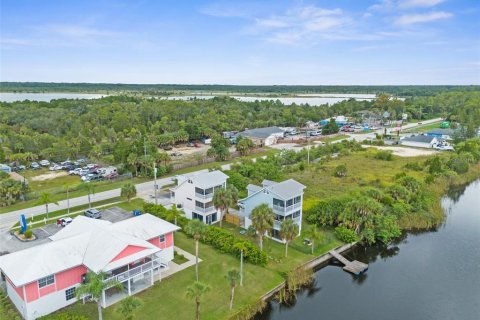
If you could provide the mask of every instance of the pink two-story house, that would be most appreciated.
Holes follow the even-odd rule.
[[[50,237],[51,242],[0,257],[0,270],[8,295],[23,317],[29,320],[51,313],[76,301],[76,288],[85,281],[87,272],[105,272],[108,279],[116,279],[124,285],[122,290],[114,288],[107,289],[102,293],[101,306],[106,307],[120,300],[125,296],[134,294],[151,286],[157,280],[161,280],[161,271],[167,268],[174,255],[174,239],[173,234],[179,227],[149,214],[145,214],[115,223],[78,216],[71,223],[56,234]]]

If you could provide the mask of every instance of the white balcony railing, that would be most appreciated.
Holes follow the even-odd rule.
[[[121,273],[113,276],[104,280],[106,282],[111,280],[115,280],[121,282],[125,281],[135,276],[146,272],[151,270],[155,268],[162,267],[165,265],[161,263],[161,259],[157,257],[157,259],[152,260],[145,263],[136,267]]]
[[[215,210],[215,208],[216,207],[212,206],[205,208],[197,206],[196,205],[195,210],[203,213],[207,213]]]
[[[301,202],[285,207],[280,206],[276,205],[273,205],[273,210],[280,213],[284,214],[289,212],[293,210],[301,208],[302,204]]]
[[[209,199],[213,197],[213,193],[203,194],[199,193],[195,193],[195,196],[198,198],[205,199]]]

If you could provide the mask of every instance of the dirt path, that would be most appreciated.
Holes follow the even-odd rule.
[[[62,172],[52,172],[36,176],[31,178],[30,180],[35,181],[40,181],[51,180],[59,177],[66,176],[69,174],[65,171],[60,171]]]
[[[428,149],[421,149],[405,147],[395,147],[379,146],[363,145],[363,147],[367,148],[372,147],[370,148],[375,148],[381,150],[387,150],[392,151],[393,154],[402,157],[408,157],[425,156],[435,154],[439,152],[434,150]]]

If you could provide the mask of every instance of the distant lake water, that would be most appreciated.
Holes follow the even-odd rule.
[[[108,96],[104,94],[70,93],[22,93],[4,92],[0,92],[0,102],[11,102],[22,101],[26,100],[35,101],[50,102],[51,100],[62,99],[96,99]]]
[[[317,106],[326,104],[330,105],[339,102],[353,98],[353,99],[361,101],[370,101],[376,98],[376,94],[300,94],[295,97],[269,97],[247,96],[230,96],[238,100],[247,102],[262,101],[267,101],[271,100],[274,101],[278,100],[286,105],[294,104],[308,104],[313,106]],[[211,99],[215,97],[214,95],[189,95],[187,96],[172,96],[165,98],[169,100],[181,100],[204,99]]]

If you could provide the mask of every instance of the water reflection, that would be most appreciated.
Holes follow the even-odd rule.
[[[480,196],[480,181],[466,186],[458,186],[451,188],[442,202],[444,209],[451,211],[447,216],[448,224],[427,230],[415,230],[404,234],[389,245],[379,244],[369,247],[359,246],[344,254],[347,259],[369,263],[369,270],[358,277],[343,271],[341,263],[333,262],[315,274],[315,282],[297,294],[296,299],[288,305],[282,305],[272,300],[263,314],[254,316],[258,320],[323,319],[347,320],[353,318],[357,320],[384,319],[414,319],[441,320],[460,319],[464,320],[477,319],[480,312],[480,245]],[[372,304],[373,301],[382,302]]]

